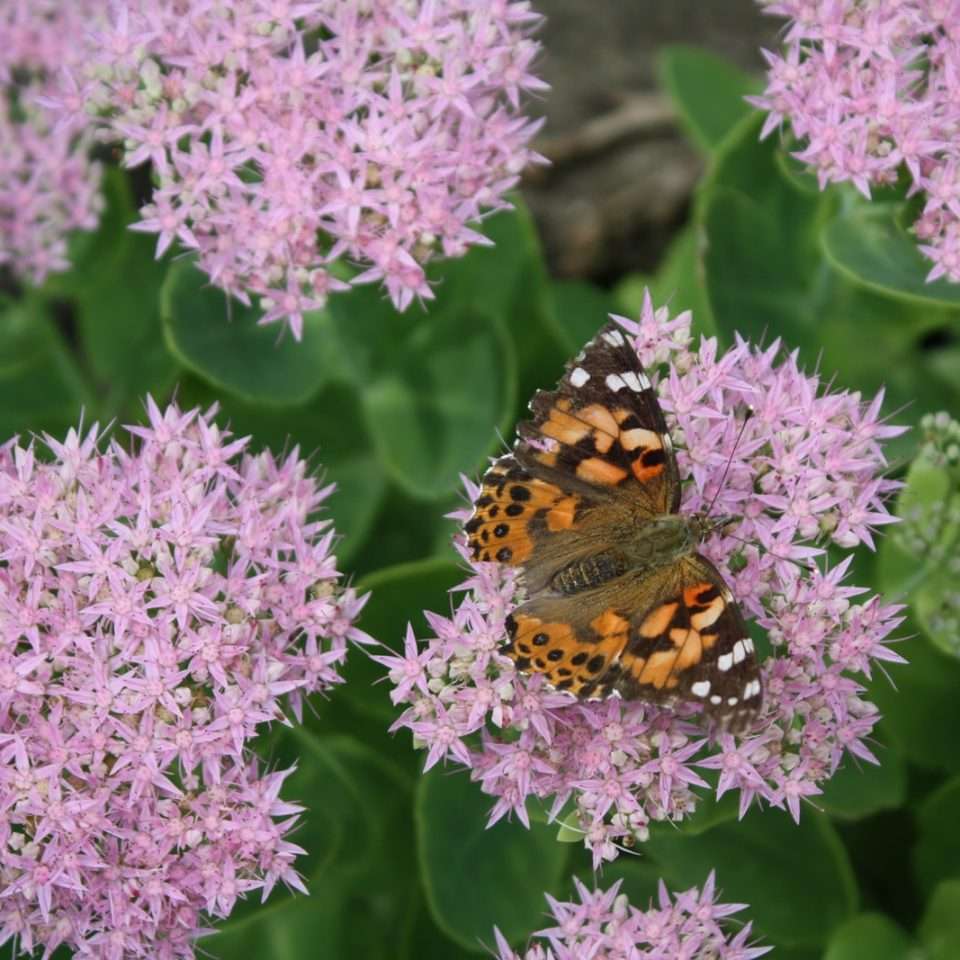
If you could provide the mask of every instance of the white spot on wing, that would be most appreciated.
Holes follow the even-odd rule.
[[[733,661],[736,665],[745,659],[746,653],[743,640],[738,640],[734,646],[733,651]]]
[[[614,330],[603,334],[602,339],[611,346],[622,346],[625,342],[624,338],[619,331]]]
[[[713,705],[717,705],[721,704],[722,700],[721,696],[715,694],[710,697],[710,703]]]
[[[747,653],[749,654],[754,652],[754,646],[752,640],[748,637],[741,640]]]
[[[590,380],[590,375],[583,367],[577,367],[572,372],[569,378],[572,385],[577,388],[580,388]]]
[[[691,692],[698,697],[705,697],[709,693],[711,685],[710,682],[705,680],[695,683],[691,686]]]
[[[633,392],[640,392],[642,388],[639,380],[636,374],[632,371],[627,371],[620,375],[626,384]]]
[[[734,706],[738,702],[738,698],[734,697],[730,697],[729,699],[728,697],[727,704],[730,706]]]
[[[651,388],[651,384],[649,380],[646,375],[641,372],[637,375],[640,383],[641,387],[646,390]]]
[[[612,391],[616,392],[625,387],[626,385],[622,378],[619,375],[611,373],[606,378],[605,382],[607,387]]]
[[[729,653],[722,655],[718,658],[718,667],[720,671],[725,672],[729,670],[733,664],[733,655]]]

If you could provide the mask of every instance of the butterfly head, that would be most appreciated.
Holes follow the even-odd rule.
[[[706,513],[700,513],[689,518],[689,524],[698,542],[703,542],[715,533],[726,534],[732,531],[740,522],[740,517],[728,515],[710,516]]]

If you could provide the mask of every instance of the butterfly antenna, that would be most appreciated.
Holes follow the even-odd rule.
[[[754,412],[752,406],[748,406],[746,414],[738,432],[734,446],[729,456],[719,483],[713,498],[710,503],[704,515],[709,516],[712,512],[722,490],[732,463],[733,458],[740,443],[747,424],[753,416]]]

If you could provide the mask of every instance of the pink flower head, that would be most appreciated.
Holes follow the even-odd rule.
[[[739,525],[719,531],[701,547],[727,580],[747,617],[765,630],[773,652],[762,665],[765,704],[754,726],[740,736],[721,732],[712,742],[696,719],[701,705],[683,704],[671,710],[636,701],[579,702],[544,685],[542,675],[523,676],[498,649],[506,640],[505,620],[519,600],[515,567],[471,561],[459,535],[456,546],[471,568],[453,616],[427,613],[432,634],[420,648],[409,636],[405,656],[380,657],[395,687],[394,700],[407,706],[394,726],[410,728],[416,744],[428,749],[427,767],[446,758],[466,766],[493,801],[491,822],[512,812],[527,823],[527,801],[534,799],[582,834],[596,861],[617,856],[617,844],[645,840],[650,820],[682,820],[695,809],[705,769],[717,770],[717,794],[738,790],[742,813],[756,797],[798,816],[801,799],[814,794],[848,754],[876,763],[866,741],[878,718],[875,706],[863,698],[863,680],[879,661],[901,661],[883,642],[900,621],[897,609],[845,582],[850,557],[827,566],[823,549],[831,543],[840,551],[873,544],[874,530],[891,521],[884,500],[899,485],[883,478],[882,441],[902,432],[879,419],[881,395],[866,403],[858,394],[828,390],[776,342],[763,349],[739,339],[723,354],[713,338],[691,345],[689,312],[670,320],[665,309],[654,310],[647,295],[639,323],[617,317],[658,390],[677,453],[684,488],[682,510],[740,517]],[[479,489],[466,482],[472,500]]]
[[[49,274],[69,269],[66,237],[71,230],[93,230],[97,225],[103,203],[100,191],[100,166],[89,159],[90,139],[79,116],[57,126],[40,103],[50,94],[56,73],[63,67],[81,62],[85,54],[81,39],[90,22],[105,8],[104,0],[76,0],[70,4],[48,0],[9,0],[0,6],[0,217],[0,266],[5,265],[17,276],[39,286]],[[63,89],[64,99],[70,99],[71,90]]]
[[[151,161],[158,187],[137,228],[158,235],[158,254],[174,241],[197,253],[200,265],[220,287],[239,296],[258,295],[264,322],[285,321],[299,338],[305,312],[322,308],[329,293],[348,286],[332,271],[332,262],[342,257],[363,265],[353,282],[382,282],[398,310],[433,295],[423,267],[436,255],[457,256],[486,238],[469,227],[486,213],[510,206],[504,197],[528,162],[540,160],[528,145],[539,124],[520,113],[520,95],[545,89],[531,71],[540,46],[531,37],[540,20],[525,0],[344,3],[338,0],[286,3],[219,4],[156,0],[146,3],[115,2],[110,24],[95,36],[92,60],[72,72],[85,109],[98,113],[104,139],[123,139],[127,166]]]
[[[128,427],[132,445],[101,444],[97,429],[70,432],[63,442],[44,436],[45,452],[12,440],[0,447],[0,944],[13,938],[24,952],[64,945],[84,956],[190,958],[207,919],[228,916],[237,899],[258,888],[266,896],[278,880],[303,890],[293,863],[300,850],[288,837],[302,808],[278,797],[288,771],[264,773],[250,752],[251,739],[268,723],[300,717],[304,695],[336,685],[348,642],[369,640],[352,625],[365,599],[339,585],[331,524],[315,514],[332,489],[318,486],[295,450],[283,460],[244,452],[247,444],[215,426],[213,412],[161,410],[148,399],[148,426]]]
[[[651,905],[645,911],[629,904],[626,895],[619,893],[620,880],[607,890],[590,890],[578,880],[574,880],[578,901],[564,902],[546,896],[555,925],[533,933],[541,942],[531,946],[521,954],[514,951],[499,930],[495,930],[498,960],[579,960],[602,957],[611,960],[676,960],[753,960],[768,953],[772,948],[750,945],[751,923],[744,924],[735,934],[727,931],[724,919],[746,908],[745,904],[718,903],[713,872],[701,891],[696,888],[671,896],[661,880],[657,906]]]
[[[789,18],[783,54],[763,51],[769,66],[767,87],[763,95],[747,99],[770,114],[763,129],[764,137],[788,120],[802,147],[795,155],[815,170],[822,188],[831,182],[849,181],[868,199],[872,186],[894,184],[904,166],[912,183],[910,192],[925,195],[925,206],[914,227],[922,251],[935,263],[927,279],[947,278],[960,282],[960,146],[956,134],[960,105],[960,4],[925,0],[880,0],[866,5],[856,0],[811,3],[806,0],[759,0],[767,12]]]

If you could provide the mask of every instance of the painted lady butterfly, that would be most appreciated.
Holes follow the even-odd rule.
[[[744,729],[762,704],[762,689],[757,660],[742,614],[718,570],[696,550],[709,535],[733,522],[733,518],[680,513],[681,487],[676,458],[658,398],[625,335],[611,322],[570,362],[555,392],[538,391],[530,403],[533,419],[520,424],[514,450],[491,464],[465,529],[474,559],[520,566],[527,597],[508,618],[509,641],[503,649],[523,672],[542,673],[551,685],[585,700],[613,695],[664,704],[676,701],[697,701],[727,729]]]

